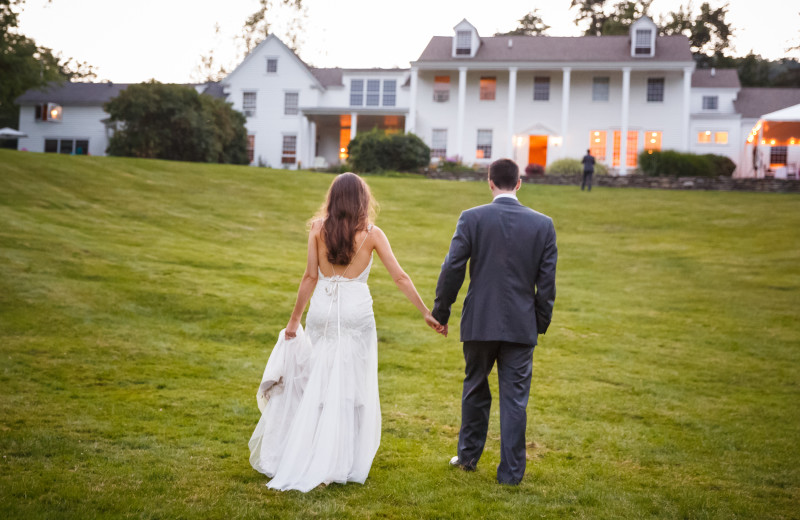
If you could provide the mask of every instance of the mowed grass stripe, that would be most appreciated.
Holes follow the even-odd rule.
[[[800,402],[798,306],[800,299],[800,196],[776,194],[595,189],[589,195],[571,187],[523,185],[521,201],[555,218],[559,247],[558,293],[553,325],[536,349],[528,426],[528,475],[517,489],[494,485],[494,468],[499,461],[498,409],[493,407],[487,447],[477,473],[454,472],[445,464],[456,448],[463,362],[457,336],[460,295],[448,340],[431,334],[376,260],[370,281],[379,333],[379,377],[383,415],[383,440],[366,485],[330,486],[307,494],[271,492],[248,464],[247,441],[258,418],[254,395],[267,355],[289,315],[305,262],[306,222],[323,200],[332,175],[241,167],[113,158],[56,156],[0,150],[0,453],[0,516],[11,518],[234,518],[463,518],[577,517],[588,518],[793,518],[800,499]],[[382,208],[377,223],[387,233],[399,260],[431,306],[436,278],[460,211],[490,200],[485,184],[371,176],[367,179]]]

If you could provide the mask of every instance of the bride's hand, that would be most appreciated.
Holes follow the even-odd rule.
[[[285,339],[287,340],[295,338],[298,329],[300,324],[299,320],[294,320],[290,319],[290,320],[286,327],[285,334]]]
[[[427,312],[424,316],[425,321],[427,325],[437,332],[444,334],[445,326],[441,325],[432,315],[431,312]]]

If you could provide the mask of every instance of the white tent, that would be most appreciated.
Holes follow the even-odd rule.
[[[790,179],[799,179],[798,169],[800,164],[800,103],[762,116],[749,134],[740,159],[737,177],[770,177]]]
[[[11,128],[9,126],[4,128],[0,129],[0,139],[16,139],[22,137],[27,137],[27,134]]]

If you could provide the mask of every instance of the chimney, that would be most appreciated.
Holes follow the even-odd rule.
[[[711,70],[711,76],[714,77],[715,75],[716,70],[715,67],[712,67]]]
[[[509,38],[508,43],[508,48],[512,48],[513,44],[513,42],[511,38]]]

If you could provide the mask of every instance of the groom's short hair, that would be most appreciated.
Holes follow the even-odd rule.
[[[491,164],[489,168],[489,178],[497,188],[504,190],[511,190],[515,188],[520,178],[519,172],[519,168],[515,162],[509,159],[498,159]]]

